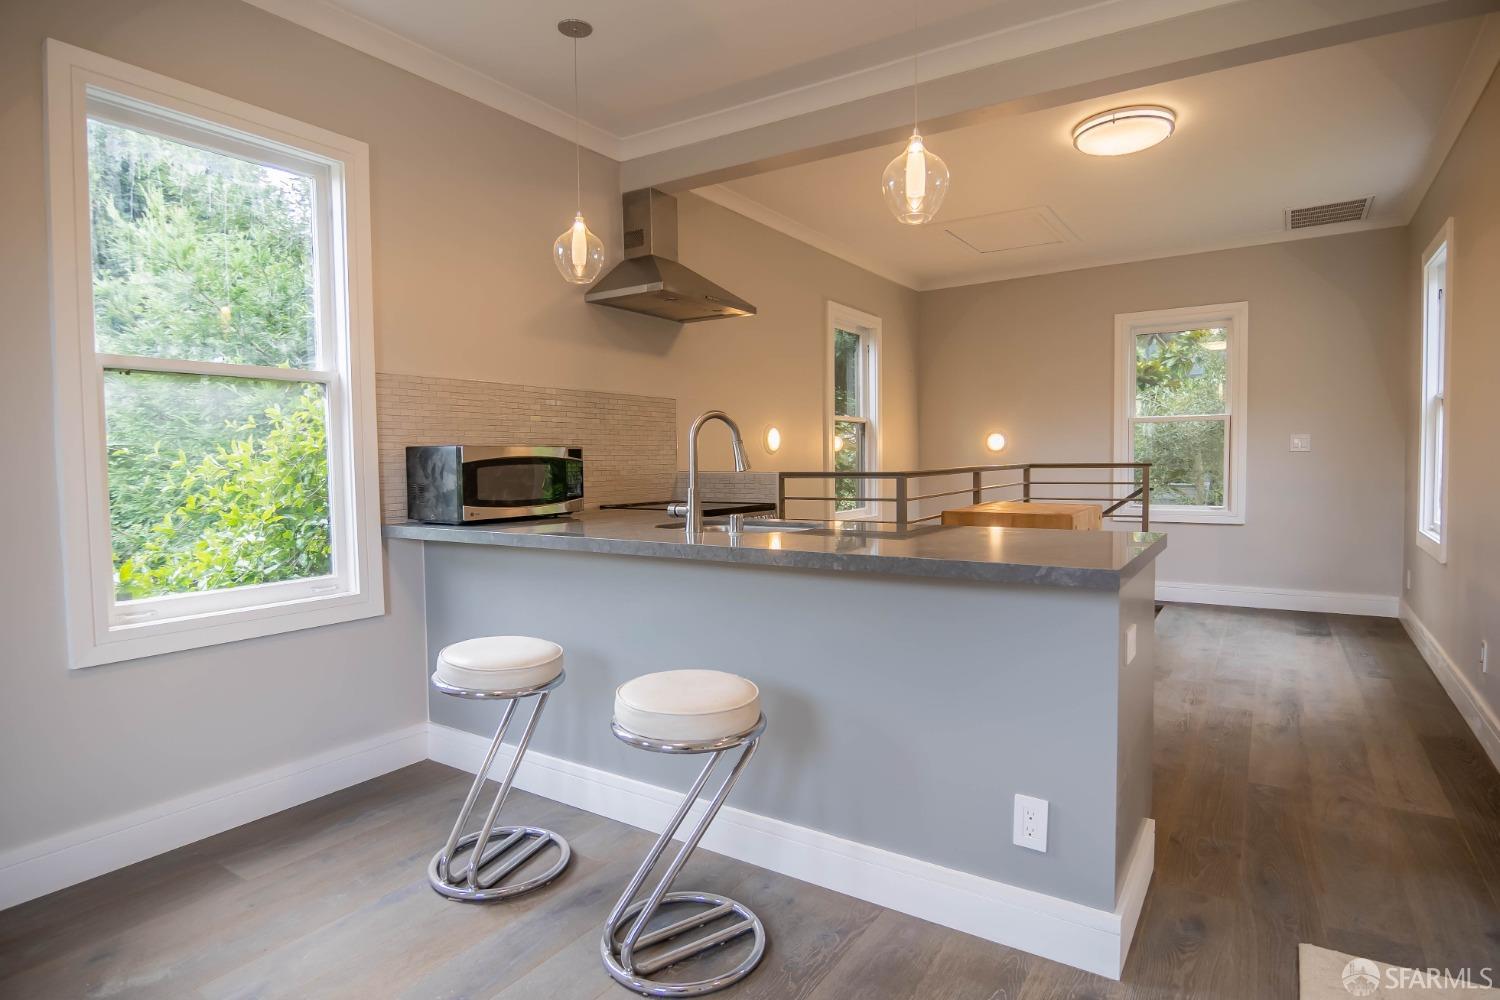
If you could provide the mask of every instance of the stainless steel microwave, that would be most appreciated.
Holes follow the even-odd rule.
[[[584,499],[584,470],[582,448],[557,446],[499,446],[433,445],[406,448],[407,515],[411,520],[432,523],[455,523],[557,515],[582,510]]]

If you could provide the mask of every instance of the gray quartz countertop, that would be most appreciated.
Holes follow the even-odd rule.
[[[1057,530],[924,525],[901,532],[849,522],[802,531],[703,532],[695,542],[688,539],[684,528],[659,526],[668,519],[659,511],[599,510],[563,518],[488,524],[442,525],[407,522],[386,525],[385,537],[437,542],[567,550],[637,556],[987,582],[1115,590],[1166,548],[1165,534],[1109,531],[1080,532]]]

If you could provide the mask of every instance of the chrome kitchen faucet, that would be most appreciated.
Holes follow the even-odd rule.
[[[698,489],[699,467],[698,439],[702,427],[711,420],[721,420],[728,428],[731,434],[736,471],[743,472],[750,470],[750,465],[746,457],[742,435],[735,421],[721,410],[711,410],[701,414],[693,421],[688,434],[689,461],[687,495],[687,531],[690,538],[696,539],[703,531],[703,518],[702,505]]]

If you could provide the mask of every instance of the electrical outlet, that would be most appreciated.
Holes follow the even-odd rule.
[[[1290,451],[1295,452],[1312,452],[1312,438],[1310,434],[1292,434],[1290,440]]]
[[[1048,801],[1038,798],[1017,794],[1015,800],[1013,843],[1042,853],[1047,851],[1048,813]]]
[[[1481,640],[1479,661],[1482,673],[1487,673],[1488,667],[1487,640]]]
[[[1132,663],[1136,656],[1137,648],[1137,624],[1132,624],[1128,626],[1126,634],[1126,664],[1128,665]]]

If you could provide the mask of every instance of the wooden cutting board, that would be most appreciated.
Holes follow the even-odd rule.
[[[1102,523],[1102,507],[1096,504],[1051,502],[993,501],[974,505],[949,509],[943,512],[942,523],[946,526],[960,525],[1038,528],[1091,531],[1100,530]]]

